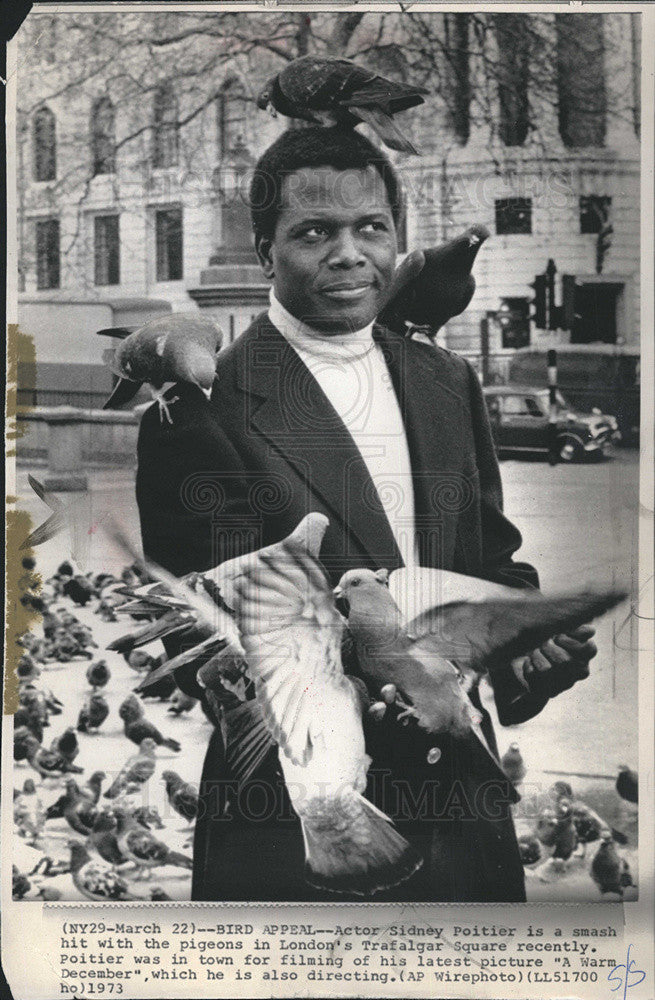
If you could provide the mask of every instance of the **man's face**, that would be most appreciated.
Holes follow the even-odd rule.
[[[276,297],[292,315],[323,333],[337,333],[360,329],[372,322],[383,307],[394,270],[397,248],[395,227],[384,183],[374,166],[365,169],[339,171],[330,167],[304,168],[288,176],[283,183],[281,205],[273,240],[262,238],[258,241],[258,251],[265,274],[273,280]]]

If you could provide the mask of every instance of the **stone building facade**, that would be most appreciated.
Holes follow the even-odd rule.
[[[639,210],[640,176],[638,73],[639,14],[507,15],[484,42],[505,74],[490,91],[484,78],[488,62],[469,53],[472,27],[461,15],[434,15],[430,25],[444,39],[460,36],[460,60],[447,57],[438,95],[404,117],[403,124],[421,150],[421,158],[393,153],[407,192],[406,247],[436,245],[475,222],[486,224],[492,235],[476,260],[477,292],[469,309],[439,333],[442,344],[474,356],[479,353],[481,323],[488,322],[491,352],[502,353],[548,340],[637,344],[639,339]],[[252,162],[288,123],[260,112],[252,101],[263,81],[281,65],[267,49],[246,61],[239,57],[224,62],[220,84],[190,117],[187,112],[189,93],[177,94],[175,74],[150,87],[141,101],[131,92],[122,100],[120,74],[111,59],[82,85],[53,86],[53,81],[69,79],[70,49],[47,40],[20,67],[17,157],[20,320],[37,344],[37,363],[50,366],[50,382],[65,379],[60,364],[102,365],[102,338],[95,337],[93,312],[76,311],[78,328],[68,339],[63,359],[48,329],[48,311],[73,304],[110,307],[115,326],[166,310],[210,309],[232,341],[266,304],[268,290],[254,259],[245,195]],[[542,332],[531,318],[535,276],[544,272],[550,260],[554,263],[554,297],[570,319],[565,328]],[[534,52],[534,37],[522,51],[522,31],[537,18],[551,55]],[[584,66],[570,40],[580,30],[585,35]],[[395,30],[402,50],[403,20],[398,17]],[[213,39],[198,37],[197,47],[210,49]],[[532,58],[543,60],[538,73],[531,73]]]

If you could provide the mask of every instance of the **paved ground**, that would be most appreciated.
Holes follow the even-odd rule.
[[[619,762],[637,767],[637,633],[628,601],[597,624],[598,653],[590,678],[548,705],[538,718],[518,727],[497,730],[501,753],[514,741],[519,742],[528,770],[524,786],[524,803],[517,819],[520,829],[531,829],[534,803],[560,773],[570,776],[575,789],[606,818],[629,833],[628,856],[634,869],[635,816],[625,813],[612,787]],[[640,584],[635,564],[638,497],[638,457],[635,451],[618,451],[614,459],[597,465],[549,467],[544,461],[509,461],[502,463],[506,511],[525,536],[520,557],[538,566],[545,592],[587,584],[623,583],[636,593]],[[86,511],[77,508],[75,542],[86,568],[94,571],[120,569],[125,559],[110,550],[97,528],[111,511],[138,538],[138,522],[133,495],[133,471],[116,470],[91,473],[92,532],[79,527],[88,523]],[[161,728],[180,730],[183,749],[176,761],[161,759],[157,770],[173,766],[187,779],[196,781],[209,730],[197,706],[188,720],[169,720],[165,705],[153,704],[147,712]],[[600,898],[589,877],[588,860],[577,863],[565,879],[543,882],[530,874],[528,881],[531,899]],[[111,726],[112,712],[104,736],[83,739],[81,759],[87,776],[93,768],[121,763],[130,748],[116,725]],[[70,706],[60,721],[62,730],[81,702],[85,667],[81,664],[48,669],[47,682]],[[27,469],[18,470],[17,493],[37,524],[48,514],[27,483]],[[68,554],[60,540],[42,545],[37,553],[40,570],[46,575]],[[117,705],[137,679],[117,658],[111,663],[115,674],[111,696]],[[188,896],[188,880],[163,871],[167,878],[157,879],[175,899]],[[183,846],[182,823],[169,815],[165,819],[175,847]],[[160,783],[152,781],[153,800],[166,812]],[[65,830],[54,830],[59,851],[63,848]],[[22,784],[23,768],[15,780]],[[59,724],[49,732],[59,733]]]

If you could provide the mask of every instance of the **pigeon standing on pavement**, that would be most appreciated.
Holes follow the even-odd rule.
[[[474,224],[459,236],[437,247],[413,251],[398,267],[391,286],[388,301],[378,317],[379,322],[396,333],[404,335],[408,324],[428,328],[432,337],[450,319],[462,313],[471,302],[476,286],[472,268],[479,250],[489,236],[488,228]]]
[[[69,840],[68,845],[71,852],[71,872],[74,884],[78,890],[85,898],[93,901],[126,900],[135,898],[129,891],[129,883],[115,871],[113,867],[92,858],[83,843],[77,840]]]
[[[121,853],[135,864],[140,871],[145,871],[152,868],[168,865],[190,869],[194,866],[191,858],[178,852],[170,850],[164,842],[159,840],[149,831],[139,824],[130,816],[121,809],[117,809],[114,813],[117,821],[116,834],[116,840]]]
[[[517,743],[512,743],[501,759],[501,765],[504,772],[509,779],[514,784],[520,784],[525,776],[526,772],[525,764],[519,747]]]
[[[393,121],[396,114],[424,103],[425,89],[389,80],[347,59],[329,58],[306,55],[292,61],[267,82],[257,98],[258,107],[290,118],[308,121],[325,126],[353,127],[363,122],[370,126],[388,147],[395,150],[416,154],[417,150]]]
[[[57,751],[49,750],[40,745],[34,737],[30,736],[27,740],[29,764],[40,774],[42,778],[58,778],[67,773],[82,773],[83,769],[72,764]]]
[[[101,659],[90,665],[87,670],[86,677],[90,685],[95,690],[106,686],[111,677],[111,673],[105,659]]]
[[[79,746],[75,731],[72,727],[68,727],[59,737],[54,738],[50,748],[61,755],[68,763],[72,763],[79,754]]]
[[[155,755],[156,743],[152,738],[145,738],[139,748],[139,752],[128,759],[123,766],[110,787],[104,793],[104,798],[114,799],[122,795],[137,791],[152,777],[155,769]]]
[[[33,779],[29,778],[25,780],[22,791],[17,794],[13,804],[15,826],[20,836],[25,838],[32,842],[36,841],[42,831],[46,818],[46,814],[36,789]]]
[[[95,691],[87,697],[78,715],[77,728],[78,732],[87,734],[96,733],[109,714],[109,706],[103,694]]]
[[[125,736],[138,746],[147,738],[153,739],[157,746],[164,746],[176,752],[180,752],[181,746],[177,740],[164,737],[156,727],[145,718],[143,707],[136,695],[132,694],[122,702],[119,708],[119,716],[123,720]]]
[[[143,385],[147,384],[160,409],[160,419],[173,423],[168,407],[178,399],[163,399],[163,390],[167,383],[185,382],[197,385],[207,394],[211,389],[215,378],[216,357],[223,340],[223,333],[213,320],[198,313],[173,313],[150,321],[122,341],[116,350],[112,368],[120,380],[103,408],[108,409],[119,407],[131,401]]]
[[[180,716],[191,711],[198,702],[198,699],[188,695],[176,687],[171,696],[170,701],[171,703],[168,709],[168,713]]]
[[[603,831],[601,838],[601,843],[592,861],[591,868],[592,877],[602,894],[611,893],[616,894],[622,897],[626,887],[633,884],[632,879],[627,861],[619,855],[609,831]]]
[[[66,792],[62,810],[64,818],[75,832],[86,836],[92,828],[98,810],[92,800],[82,793],[74,779],[69,778],[66,782]]]
[[[626,801],[634,804],[638,804],[638,773],[625,765],[620,765],[615,787],[620,797]]]
[[[162,774],[162,779],[165,783],[168,802],[179,815],[190,823],[196,818],[198,811],[198,805],[199,799],[197,790],[179,776],[175,771],[165,770]]]

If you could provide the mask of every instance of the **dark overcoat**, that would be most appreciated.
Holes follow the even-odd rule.
[[[230,556],[274,542],[288,535],[309,511],[322,511],[330,520],[320,558],[334,586],[349,567],[398,568],[403,562],[378,494],[353,440],[311,373],[264,313],[219,357],[211,401],[196,386],[174,386],[173,423],[161,422],[156,406],[143,415],[138,446],[137,494],[145,555],[177,574],[210,568]],[[376,325],[372,333],[384,353],[405,426],[410,456],[421,563],[515,586],[537,586],[535,570],[511,559],[521,543],[520,533],[503,515],[500,476],[479,381],[469,363],[456,354],[398,336]],[[474,738],[469,744],[425,735],[413,725],[402,726],[390,711],[383,722],[366,721],[367,750],[372,759],[367,793],[424,855],[423,869],[401,887],[374,898],[382,900],[523,901],[524,880],[509,806],[517,794],[493,759]],[[236,788],[225,762],[221,727],[217,725],[209,743],[201,783],[201,806],[195,834],[193,900],[334,900],[310,888],[303,878],[303,841],[273,750],[246,787]],[[534,716],[545,704],[521,686],[508,666],[491,676],[500,723],[513,724]],[[483,729],[490,747],[497,749],[490,719],[475,689],[470,696],[483,715]],[[178,683],[192,694],[201,694],[193,673],[178,671]],[[205,695],[206,707],[218,717],[226,710]]]

